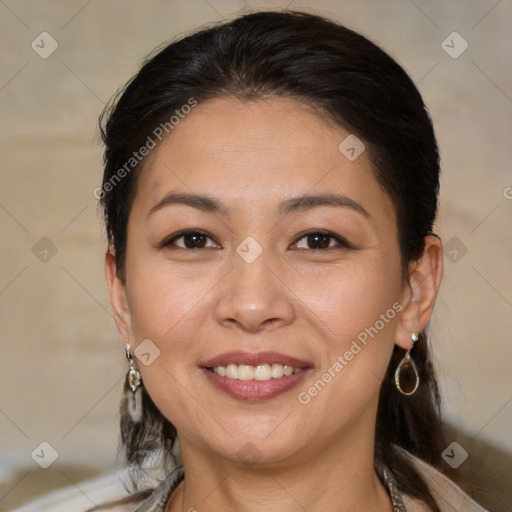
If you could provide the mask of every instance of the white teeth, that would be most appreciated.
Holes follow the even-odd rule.
[[[280,378],[284,376],[289,376],[300,372],[303,368],[295,368],[289,365],[273,364],[272,365],[264,363],[256,366],[229,364],[226,366],[218,366],[213,368],[213,371],[220,376],[240,380],[251,380],[266,381],[275,378]]]
[[[258,365],[254,370],[254,379],[263,381],[268,380],[271,378],[271,369],[269,364],[261,364],[263,365]]]
[[[225,369],[225,376],[232,379],[237,379],[238,377],[238,365],[233,364],[229,364]]]
[[[271,374],[272,378],[279,378],[283,376],[284,374],[283,369],[283,365],[277,364],[273,364],[271,368]]]
[[[239,365],[238,368],[238,379],[241,380],[252,380],[254,376],[254,369],[252,366],[246,365]]]

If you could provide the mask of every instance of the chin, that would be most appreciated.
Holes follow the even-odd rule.
[[[248,466],[267,466],[278,465],[298,453],[303,452],[304,446],[297,446],[297,440],[304,437],[295,435],[295,430],[288,425],[286,429],[279,429],[273,424],[271,429],[263,428],[253,420],[251,424],[230,423],[230,432],[232,436],[225,432],[221,439],[213,441],[211,437],[202,441],[215,453],[222,458],[234,462],[238,462]]]

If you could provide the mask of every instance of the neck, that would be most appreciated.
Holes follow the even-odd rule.
[[[247,512],[295,512],[302,509],[310,512],[378,510],[384,512],[392,512],[390,497],[374,471],[373,435],[370,431],[371,440],[359,434],[359,443],[345,436],[342,443],[330,443],[322,450],[316,450],[314,457],[310,452],[303,460],[277,464],[269,464],[262,467],[249,467],[214,456],[208,457],[200,450],[186,441],[181,445],[185,479],[174,493],[166,511],[174,512],[207,510],[213,512],[229,510],[243,510]]]

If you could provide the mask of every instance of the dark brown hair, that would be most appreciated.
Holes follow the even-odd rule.
[[[363,36],[339,24],[315,15],[288,11],[254,13],[205,29],[158,49],[104,111],[100,119],[101,134],[105,145],[103,186],[99,195],[105,218],[108,241],[114,250],[120,276],[125,279],[127,225],[136,187],[145,160],[132,161],[133,153],[151,140],[157,143],[158,126],[165,126],[172,137],[170,117],[194,100],[198,103],[229,94],[246,102],[272,96],[293,98],[312,106],[320,114],[348,130],[364,141],[373,164],[376,179],[392,199],[397,217],[402,266],[406,277],[409,263],[422,256],[425,237],[432,234],[437,208],[439,181],[439,154],[431,121],[420,94],[406,72],[387,54]],[[439,408],[439,394],[425,333],[421,333],[413,353],[422,384],[413,396],[404,396],[394,387],[393,374],[405,351],[396,346],[381,388],[376,428],[375,457],[391,468],[401,492],[423,500],[434,511],[440,511],[426,483],[399,446],[435,466],[440,466],[443,439]],[[121,440],[127,462],[137,468],[156,450],[163,449],[165,468],[171,460],[171,451],[177,431],[155,406],[147,392],[143,391],[144,419],[136,426],[122,413]]]

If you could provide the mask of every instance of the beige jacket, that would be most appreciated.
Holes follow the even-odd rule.
[[[419,459],[412,457],[415,464],[429,486],[442,512],[488,512],[484,508],[479,505],[466,494],[452,481],[435,469]],[[407,512],[430,512],[427,506],[404,495],[404,501],[407,508]]]
[[[71,487],[60,490],[38,499],[11,512],[84,512],[88,509],[106,502],[117,500],[128,495],[123,483],[124,475],[122,469],[79,484],[75,487]],[[440,507],[442,512],[488,512],[468,496],[454,483],[435,469],[417,458],[412,457],[413,461],[427,482]],[[420,502],[407,496],[402,496],[408,512],[431,512],[426,506]],[[139,505],[133,503],[131,504],[102,509],[106,512],[134,512]]]

